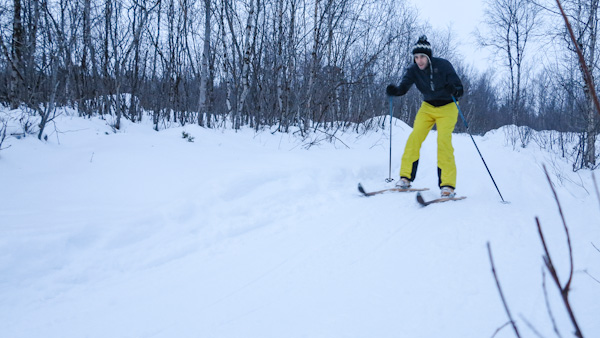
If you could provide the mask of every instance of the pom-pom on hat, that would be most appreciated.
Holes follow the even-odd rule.
[[[430,59],[432,56],[432,49],[430,44],[427,40],[427,39],[426,35],[421,35],[423,36],[420,36],[417,42],[414,46],[412,52],[413,55],[418,54],[426,54]]]

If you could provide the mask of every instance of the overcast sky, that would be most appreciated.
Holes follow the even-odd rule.
[[[457,42],[460,52],[465,59],[466,63],[474,65],[478,70],[483,71],[489,67],[490,61],[488,60],[489,52],[478,48],[472,33],[477,27],[482,25],[484,9],[484,0],[464,0],[460,1],[436,0],[407,0],[418,9],[420,18],[429,22],[434,29],[442,30],[450,26]],[[484,30],[483,25],[480,29]]]

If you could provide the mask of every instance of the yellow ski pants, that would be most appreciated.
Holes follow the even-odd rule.
[[[456,187],[456,168],[454,154],[454,150],[452,144],[452,133],[456,124],[458,116],[458,109],[454,103],[450,103],[440,107],[436,107],[426,102],[423,102],[416,116],[414,123],[413,130],[407,141],[401,163],[400,176],[408,179],[411,181],[415,180],[420,154],[420,149],[423,142],[434,125],[437,125],[437,156],[439,187]]]

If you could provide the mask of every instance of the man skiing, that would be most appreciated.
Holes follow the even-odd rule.
[[[389,96],[401,96],[407,93],[413,83],[423,95],[423,102],[415,118],[413,129],[407,141],[401,163],[400,178],[396,186],[400,188],[409,188],[416,177],[421,145],[434,125],[437,125],[438,138],[437,143],[438,183],[441,190],[441,197],[454,197],[456,184],[456,169],[452,139],[452,135],[458,116],[458,107],[454,104],[453,97],[457,99],[462,96],[463,92],[462,82],[450,62],[442,58],[432,57],[432,48],[425,35],[422,35],[412,49],[414,64],[408,67],[399,86],[388,85],[385,92]]]

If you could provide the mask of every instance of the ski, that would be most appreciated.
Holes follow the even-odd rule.
[[[422,206],[427,206],[434,203],[438,203],[450,201],[454,201],[466,199],[466,196],[455,197],[449,198],[440,198],[428,201],[425,201],[421,194],[419,193],[418,192],[416,198],[418,203]]]
[[[361,193],[365,196],[371,196],[383,193],[390,192],[408,192],[423,191],[430,190],[427,188],[405,188],[407,189],[399,188],[390,188],[377,191],[369,192],[367,192],[364,188],[360,182],[358,185],[358,189],[360,193]]]

